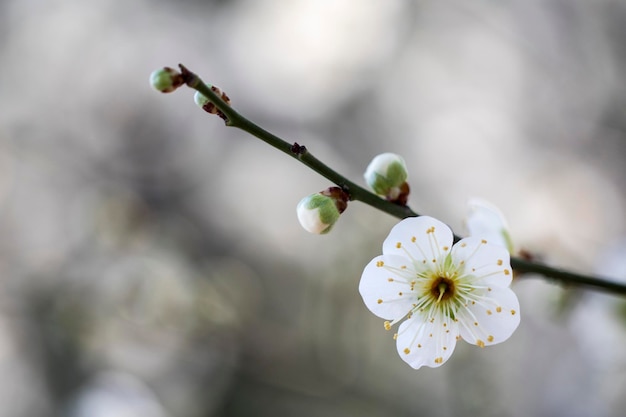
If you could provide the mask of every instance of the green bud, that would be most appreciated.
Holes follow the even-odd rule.
[[[197,90],[194,95],[194,102],[201,108],[205,111],[211,114],[216,114],[222,118],[222,119],[226,120],[225,115],[204,95]],[[220,97],[227,105],[230,105],[230,99],[219,87],[208,85],[214,93]]]
[[[383,196],[392,201],[397,201],[402,196],[405,203],[408,196],[408,185],[406,182],[408,174],[405,162],[401,156],[391,153],[384,153],[375,157],[368,166],[364,175],[365,180],[369,187],[379,196]],[[407,195],[402,195],[406,189]]]
[[[211,102],[208,98],[198,91],[196,91],[194,95],[194,101],[200,108],[204,109],[205,106]]]
[[[150,83],[153,88],[158,91],[165,93],[173,92],[175,90],[184,83],[183,77],[180,73],[173,69],[168,67],[163,68],[158,70],[153,71],[150,77]]]
[[[312,194],[302,199],[297,206],[297,216],[303,228],[309,232],[315,234],[325,234],[329,232],[339,218],[341,214],[347,207],[348,197],[346,193],[338,187],[331,187],[319,193]]]

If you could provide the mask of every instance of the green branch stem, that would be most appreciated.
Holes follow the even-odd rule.
[[[290,143],[265,130],[242,115],[225,102],[206,84],[195,74],[180,63],[181,72],[186,85],[199,92],[210,100],[222,114],[227,126],[238,128],[254,136],[297,160],[341,188],[349,195],[351,201],[360,201],[377,209],[400,219],[421,215],[412,210],[407,206],[401,206],[385,200],[366,189],[353,182],[329,167],[310,153],[306,147],[295,143]],[[511,257],[511,266],[517,272],[523,274],[539,274],[554,282],[567,286],[581,286],[604,291],[614,294],[626,295],[626,285],[609,279],[590,275],[581,274],[554,267],[538,262],[517,257]],[[454,235],[455,241],[461,240],[459,236]]]

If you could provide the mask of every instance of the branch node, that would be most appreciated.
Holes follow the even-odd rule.
[[[297,156],[300,156],[307,152],[307,150],[306,146],[302,145],[300,145],[296,142],[295,141],[291,147],[291,152]]]
[[[192,88],[194,88],[197,84],[199,80],[198,76],[194,73],[187,69],[183,64],[179,64],[180,72],[181,70],[181,75],[186,85]]]
[[[340,187],[343,192],[347,195],[349,201],[353,201],[353,198],[350,192],[350,187],[346,184],[340,184]]]

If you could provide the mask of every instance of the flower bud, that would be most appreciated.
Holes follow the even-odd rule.
[[[223,119],[225,119],[224,115],[208,98],[198,91],[196,91],[194,95],[194,100],[197,105],[201,108],[207,112],[211,114],[216,114]],[[217,95],[228,105],[230,105],[230,99],[220,88],[215,86],[209,85],[212,91]]]
[[[466,220],[466,226],[468,230],[469,236],[484,238],[490,243],[499,245],[505,248],[512,254],[514,249],[510,233],[508,224],[502,212],[494,205],[484,200],[476,198],[473,198],[468,201],[468,214]]]
[[[318,193],[312,194],[302,199],[297,206],[297,213],[298,219],[303,228],[309,232],[315,234],[324,234],[328,233],[339,218],[342,212],[346,209],[349,198],[347,194],[339,187],[331,187]]]
[[[409,189],[407,181],[408,174],[405,162],[401,156],[391,153],[384,153],[375,157],[368,166],[364,175],[365,180],[368,185],[377,195],[385,197],[387,200],[405,205],[408,198]]]
[[[150,83],[152,87],[158,91],[165,93],[173,92],[175,90],[184,83],[182,75],[175,70],[169,67],[165,67],[161,69],[156,70],[151,74],[150,79]]]

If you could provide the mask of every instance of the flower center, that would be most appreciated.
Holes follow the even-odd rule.
[[[435,298],[437,303],[441,301],[445,301],[449,299],[454,296],[455,290],[455,285],[454,281],[448,278],[444,277],[436,277],[432,282],[430,290],[431,295]]]

